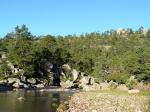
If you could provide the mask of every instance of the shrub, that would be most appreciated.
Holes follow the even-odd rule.
[[[127,80],[126,85],[129,89],[133,89],[137,84],[137,81],[133,76],[131,77]]]
[[[118,83],[119,84],[125,84],[128,79],[129,79],[129,75],[125,73],[115,73],[108,76],[108,81],[113,81]]]

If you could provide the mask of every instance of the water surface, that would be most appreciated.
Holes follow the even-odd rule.
[[[61,102],[67,99],[73,93],[67,92],[41,92],[37,90],[20,90],[18,91],[8,91],[0,92],[0,112],[56,112],[56,109],[60,103]]]

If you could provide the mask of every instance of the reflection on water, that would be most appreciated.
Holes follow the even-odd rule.
[[[56,109],[60,103],[62,101],[68,98],[69,95],[71,95],[71,93],[61,92],[42,92],[34,90],[30,91],[32,90],[28,91],[22,90],[23,91],[19,91],[13,92],[15,91],[10,91],[0,92],[0,112],[55,112],[56,110]]]

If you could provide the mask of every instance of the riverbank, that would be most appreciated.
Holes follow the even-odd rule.
[[[75,93],[71,98],[68,103],[68,105],[65,101],[65,105],[67,105],[69,106],[64,109],[68,109],[64,112],[150,112],[150,92],[148,91],[144,91],[139,93],[133,94],[129,94],[128,92],[113,90],[109,90],[107,91],[99,91],[83,92]],[[58,112],[62,112],[65,110],[63,110],[60,108],[58,108]]]

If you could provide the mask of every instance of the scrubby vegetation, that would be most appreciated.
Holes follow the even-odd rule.
[[[18,77],[25,76],[28,78],[35,77],[49,79],[49,84],[53,78],[53,83],[59,82],[57,76],[53,75],[56,73],[60,74],[63,64],[69,64],[73,68],[79,71],[95,77],[96,82],[107,81],[105,80],[117,82],[120,84],[128,83],[129,87],[132,84],[128,81],[131,76],[135,76],[138,82],[150,83],[150,29],[146,30],[142,27],[135,31],[131,29],[112,30],[101,33],[97,32],[82,34],[78,36],[77,35],[59,36],[46,35],[44,36],[35,36],[31,34],[26,26],[22,25],[21,27],[17,26],[14,32],[9,33],[4,37],[0,39],[0,79],[8,77]],[[13,70],[19,70],[16,72],[12,71],[11,66],[12,65],[16,68]],[[49,68],[52,68],[49,73]],[[53,65],[53,67],[50,66]]]

